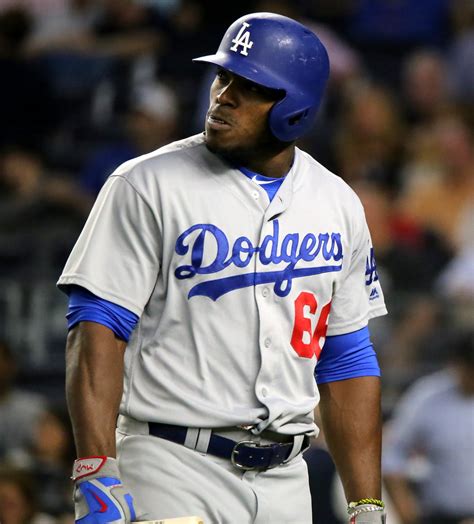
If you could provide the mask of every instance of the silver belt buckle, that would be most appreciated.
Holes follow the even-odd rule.
[[[268,466],[245,466],[238,463],[236,457],[239,453],[238,447],[246,445],[245,446],[253,448],[258,448],[273,447],[273,445],[263,445],[257,442],[247,440],[243,440],[236,443],[232,451],[231,456],[231,463],[237,468],[244,471],[253,471],[258,470],[260,471],[265,470],[272,469],[278,466],[279,464]],[[252,458],[251,454],[248,458]]]
[[[237,468],[246,471],[251,471],[259,469],[258,466],[245,466],[237,462],[236,457],[239,453],[238,448],[243,445],[254,448],[263,447],[259,443],[252,441],[248,440],[244,440],[236,443],[232,451],[231,456],[231,463]],[[252,458],[251,456],[248,458]]]

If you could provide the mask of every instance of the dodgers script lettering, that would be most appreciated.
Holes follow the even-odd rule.
[[[254,246],[249,238],[244,236],[238,237],[231,247],[225,232],[213,224],[196,224],[187,229],[176,239],[175,252],[181,256],[191,255],[191,263],[178,266],[174,273],[179,280],[191,278],[197,274],[204,275],[218,274],[230,266],[241,268],[248,267],[255,255],[263,266],[276,266],[282,263],[288,264],[283,269],[270,271],[244,273],[210,280],[197,284],[190,290],[188,298],[199,295],[208,297],[215,300],[226,293],[241,288],[267,283],[274,283],[274,292],[281,297],[287,296],[291,290],[293,279],[331,272],[336,272],[342,270],[343,249],[340,233],[308,233],[302,237],[299,233],[288,233],[281,240],[278,220],[273,220],[273,233],[264,237],[260,246]],[[215,254],[212,261],[204,264],[205,244],[213,243]],[[299,261],[315,262],[317,258],[324,264],[300,268],[295,268]]]

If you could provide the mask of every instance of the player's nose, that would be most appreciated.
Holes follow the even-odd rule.
[[[228,83],[220,88],[217,93],[216,100],[220,105],[225,105],[233,107],[237,106],[238,102],[238,94],[234,80],[230,79]]]

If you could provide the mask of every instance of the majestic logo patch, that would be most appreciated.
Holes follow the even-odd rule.
[[[250,40],[250,31],[246,31],[246,28],[251,27],[247,22],[243,22],[242,26],[239,31],[236,37],[231,42],[235,44],[230,48],[231,51],[238,52],[239,45],[243,47],[242,48],[239,53],[248,57],[248,50],[253,47],[253,41]]]
[[[379,298],[379,294],[376,288],[373,288],[370,293],[369,300],[371,301],[376,299]]]
[[[244,273],[205,281],[195,285],[188,294],[188,298],[200,295],[216,300],[221,296],[234,290],[266,283],[274,283],[274,293],[282,298],[290,293],[293,279],[306,277],[324,273],[342,271],[343,248],[340,233],[308,233],[300,239],[300,233],[288,233],[280,240],[279,225],[277,218],[273,223],[273,233],[265,236],[260,246],[254,246],[249,238],[242,236],[237,238],[231,247],[225,232],[213,224],[195,224],[181,234],[176,241],[175,251],[179,256],[191,255],[191,264],[178,265],[174,273],[176,278],[181,279],[193,278],[196,274],[205,275],[217,274],[230,266],[241,268],[247,267],[255,255],[259,261],[264,266],[272,265],[276,266],[283,262],[287,264],[283,269],[271,271]],[[301,268],[295,267],[299,261],[313,262],[319,257],[324,264]],[[213,253],[211,261],[204,263],[205,241],[209,258],[209,252]]]

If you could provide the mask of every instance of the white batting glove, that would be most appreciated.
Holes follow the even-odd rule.
[[[109,524],[113,523],[128,524],[136,518],[132,496],[122,484],[116,459],[109,457],[101,456],[83,458],[76,460],[73,467],[72,478],[75,484],[74,492],[75,514],[75,524]]]
[[[385,524],[386,520],[386,516],[385,512],[383,508],[379,506],[371,504],[362,504],[348,509],[349,517],[349,524]]]

